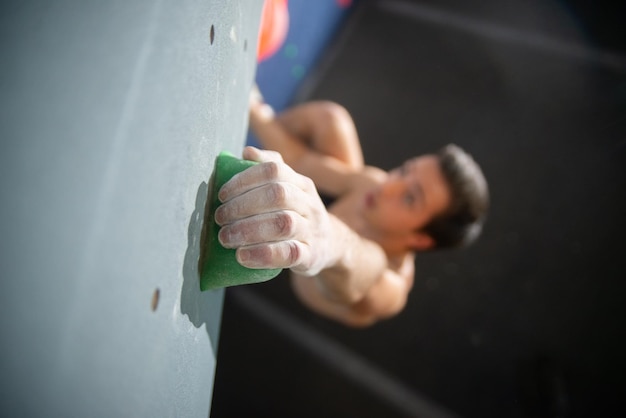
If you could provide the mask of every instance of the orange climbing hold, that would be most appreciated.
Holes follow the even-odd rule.
[[[260,62],[270,57],[280,49],[287,35],[289,27],[289,16],[287,2],[289,0],[265,0],[262,13],[262,18],[259,33],[259,40],[257,52],[257,60]]]

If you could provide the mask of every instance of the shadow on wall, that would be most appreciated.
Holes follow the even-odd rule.
[[[185,254],[183,266],[183,284],[181,292],[181,314],[187,315],[195,327],[200,328],[204,323],[214,352],[217,352],[224,289],[201,292],[200,287],[200,274],[201,256],[204,252],[205,234],[205,227],[208,223],[207,216],[209,186],[206,182],[202,182],[197,191],[195,207],[190,220],[188,230],[188,246]]]

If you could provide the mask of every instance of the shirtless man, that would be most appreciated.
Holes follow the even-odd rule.
[[[466,245],[479,235],[488,205],[487,185],[478,165],[458,147],[450,145],[435,154],[412,158],[390,172],[364,165],[362,152],[352,119],[344,108],[331,102],[312,102],[297,106],[276,116],[270,107],[258,98],[250,100],[250,126],[266,151],[247,146],[242,157],[262,163],[234,176],[218,193],[223,204],[215,213],[216,222],[222,226],[219,237],[224,247],[237,248],[237,259],[242,265],[252,268],[290,268],[294,292],[304,304],[316,312],[350,326],[363,327],[399,313],[405,305],[413,283],[415,253],[441,247]],[[324,206],[318,192],[335,200],[328,208]]]

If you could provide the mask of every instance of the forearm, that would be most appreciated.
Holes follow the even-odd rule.
[[[250,110],[250,126],[263,148],[279,152],[285,162],[297,172],[313,179],[319,192],[332,196],[338,195],[344,191],[349,181],[349,177],[356,171],[344,162],[330,155],[324,154],[317,150],[312,148],[300,138],[294,135],[279,122],[270,112],[266,104],[254,104]]]
[[[399,264],[397,258],[391,264],[380,246],[360,236],[339,219],[327,212],[310,178],[298,174],[281,161],[279,154],[247,147],[242,157],[259,163],[236,175],[220,188],[218,196],[222,203],[215,211],[215,220],[220,227],[219,240],[224,247],[236,249],[237,262],[249,268],[290,268],[299,283],[297,291],[303,302],[316,311],[353,326],[366,325],[399,312],[405,302],[413,270],[401,267],[410,265],[412,258],[406,256]]]
[[[298,162],[308,151],[307,146],[296,137],[291,134],[276,120],[270,107],[266,104],[258,103],[250,107],[250,126],[263,148],[279,152],[286,163],[297,170]]]

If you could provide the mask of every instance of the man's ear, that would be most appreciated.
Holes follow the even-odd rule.
[[[418,251],[423,251],[431,249],[435,246],[435,240],[431,236],[426,233],[418,231],[412,233],[409,239],[409,245],[413,250]]]

